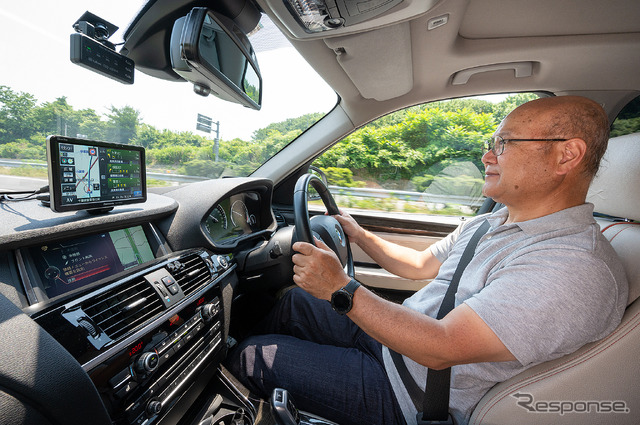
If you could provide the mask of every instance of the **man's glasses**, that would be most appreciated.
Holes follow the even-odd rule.
[[[500,136],[494,136],[485,142],[485,149],[487,152],[490,151],[496,156],[500,156],[504,151],[505,144],[508,142],[517,142],[538,141],[555,142],[562,141],[566,141],[570,139],[505,139]]]

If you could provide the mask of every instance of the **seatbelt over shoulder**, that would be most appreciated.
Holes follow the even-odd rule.
[[[411,375],[407,368],[402,355],[390,349],[390,355],[405,387],[418,411],[417,420],[418,425],[429,424],[454,424],[449,414],[450,382],[451,368],[440,370],[428,369],[425,393],[420,389]],[[472,236],[465,249],[458,264],[436,317],[437,321],[446,316],[454,307],[456,294],[461,276],[474,255],[476,246],[481,238],[488,230],[490,226],[489,222],[485,221]]]

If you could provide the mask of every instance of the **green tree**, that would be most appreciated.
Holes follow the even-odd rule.
[[[151,149],[147,150],[147,162],[152,165],[166,165],[176,167],[181,165],[195,158],[195,148],[188,146],[170,146],[162,149]]]
[[[136,135],[136,137],[133,142],[135,144],[144,147],[145,149],[154,148],[158,148],[162,147],[159,141],[161,138],[161,132],[153,126],[146,124],[141,124],[138,128]]]
[[[33,115],[37,125],[37,129],[41,134],[48,135],[54,134],[57,135],[63,135],[76,136],[78,128],[78,124],[74,116],[74,112],[72,106],[68,104],[66,97],[61,97],[52,102],[46,102],[34,109]]]
[[[36,104],[36,100],[34,96],[28,93],[21,92],[19,93],[6,86],[0,86],[0,143],[5,143],[12,142],[18,139],[29,139],[35,132],[34,108]]]
[[[279,122],[270,124],[266,127],[257,130],[253,132],[252,140],[258,142],[267,140],[272,132],[276,131],[282,134],[297,130],[301,133],[324,116],[324,113],[309,113],[296,118],[292,118]]]
[[[501,122],[509,113],[517,107],[529,101],[539,98],[539,95],[532,93],[517,93],[519,94],[510,95],[504,100],[494,106],[493,110],[493,114],[495,119],[497,123]]]
[[[72,116],[71,120],[76,124],[77,128],[75,135],[77,137],[83,137],[95,140],[104,140],[106,133],[106,122],[102,120],[95,110],[88,108],[76,111],[72,111]]]
[[[610,138],[633,133],[640,132],[640,95],[626,105],[616,118],[612,124]]]
[[[35,135],[28,139],[16,139],[15,141],[2,144],[0,144],[0,158],[20,159],[29,160],[39,160],[43,161],[46,160],[46,150],[43,137],[39,135]]]
[[[616,119],[613,124],[611,130],[610,137],[618,137],[618,136],[640,132],[640,117],[635,118],[621,119]]]
[[[364,182],[353,181],[353,172],[347,168],[333,167],[328,167],[326,168],[321,168],[321,171],[326,175],[328,183],[332,185],[344,187],[360,187],[364,186]]]
[[[392,125],[380,126],[377,122],[368,125],[350,135],[326,152],[315,163],[321,167],[339,167],[352,169],[359,178],[372,178],[383,181],[402,179],[409,179],[418,175],[424,175],[430,167],[449,158],[464,158],[480,166],[484,139],[492,133],[496,124],[491,113],[477,113],[465,108],[448,111],[444,111],[438,108],[416,108],[403,114],[403,121]],[[400,115],[396,114],[390,121],[395,122]]]
[[[107,130],[106,134],[108,141],[127,144],[132,143],[136,136],[138,127],[141,123],[140,112],[130,106],[126,106],[119,108],[112,105],[110,108],[111,113],[107,115],[108,120],[106,126]]]
[[[456,112],[463,109],[466,109],[477,114],[492,114],[494,110],[494,104],[488,101],[479,99],[469,98],[471,99],[456,99],[434,102],[427,105],[427,109],[438,109],[447,112]]]

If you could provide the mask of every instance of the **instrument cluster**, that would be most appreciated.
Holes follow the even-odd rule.
[[[256,192],[244,192],[239,194],[233,195],[221,201],[214,206],[204,218],[202,224],[203,229],[215,245],[223,246],[240,237],[246,235],[262,230],[260,220],[261,196]]]

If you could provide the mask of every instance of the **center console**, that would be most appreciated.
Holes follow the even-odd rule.
[[[149,425],[160,423],[198,378],[204,375],[213,377],[219,364],[226,354],[226,337],[222,288],[236,283],[235,267],[228,257],[212,254],[202,248],[172,254],[144,263],[144,267],[112,283],[100,286],[90,292],[62,303],[55,303],[31,316],[72,354],[86,371],[98,390],[114,424],[142,424]]]

